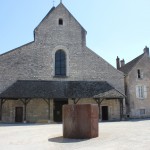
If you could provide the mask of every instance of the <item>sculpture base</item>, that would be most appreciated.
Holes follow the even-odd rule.
[[[78,104],[76,105],[63,105],[63,137],[66,138],[83,139],[93,138],[98,137],[98,106],[95,104]]]

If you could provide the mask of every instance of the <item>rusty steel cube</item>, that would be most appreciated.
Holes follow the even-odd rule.
[[[94,104],[71,104],[69,105],[63,105],[63,137],[66,138],[81,139],[85,139],[98,137],[98,105]]]

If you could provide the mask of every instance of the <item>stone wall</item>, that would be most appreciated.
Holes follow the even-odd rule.
[[[1,55],[0,56],[0,93],[4,91],[15,82],[18,80],[50,80],[65,81],[63,80],[72,81],[106,81],[124,94],[124,78],[123,73],[117,70],[102,58],[96,54],[86,46],[86,31],[80,24],[62,4],[60,4],[51,12],[47,15],[37,27],[34,31],[35,37],[34,41]],[[27,113],[27,118],[32,122],[39,120],[47,120],[47,105],[44,101],[38,100],[32,100],[27,107],[28,115]],[[66,54],[67,64],[67,76],[62,78],[58,78],[54,76],[55,68],[55,52],[60,49],[64,50]],[[17,106],[22,106],[22,103],[17,101],[9,101],[4,104],[4,114],[5,118],[2,119],[5,121],[14,121],[14,108]],[[109,105],[112,112],[110,119],[117,118],[119,114],[118,105],[114,100],[110,101],[103,104]],[[58,20],[61,18],[63,21],[63,25],[59,25]],[[51,101],[51,107],[52,107],[53,103]],[[54,116],[51,115],[51,119]],[[52,108],[51,109],[51,113],[52,114]]]
[[[50,101],[50,119],[49,121],[48,114],[48,106],[46,102],[42,99],[33,99],[28,103],[27,108],[26,117],[26,121],[32,123],[44,123],[53,122],[54,115],[53,110],[54,112],[54,104],[52,98]],[[15,122],[15,108],[18,107],[23,107],[23,114],[24,112],[24,107],[23,103],[19,100],[8,100],[3,104],[2,121],[5,122],[11,122],[11,123]],[[108,120],[120,120],[120,102],[117,100],[105,100],[101,103],[101,107],[104,106],[108,106]],[[98,104],[92,99],[79,99],[81,100],[77,103],[80,104]],[[73,104],[73,100],[69,99],[68,102],[69,104]],[[100,113],[102,114],[102,108]],[[23,115],[23,121],[24,119],[24,113]],[[102,119],[102,116],[101,117]]]
[[[131,71],[126,78],[127,85],[127,89],[128,111],[127,113],[129,114],[131,118],[141,118],[150,117],[150,60],[149,56],[145,55],[144,56],[138,63]],[[144,86],[148,87],[147,88],[147,97],[143,99],[140,99],[136,97],[136,87],[137,85]],[[143,75],[143,78],[139,79],[137,77],[137,70],[140,69]],[[145,114],[143,115],[140,114],[140,109],[145,109]]]
[[[102,119],[102,106],[108,106],[108,120],[112,121],[115,120],[120,120],[120,104],[119,100],[115,99],[117,100],[106,100],[102,101],[100,111],[101,117]],[[94,104],[98,104],[94,101],[96,100],[90,99],[82,99],[77,103],[80,104],[87,104],[91,103]]]
[[[44,100],[40,99],[34,99],[32,100],[28,103],[26,111],[27,111],[26,116],[26,121],[29,122],[34,122],[32,123],[39,122],[48,122],[48,106],[46,102]],[[24,119],[24,107],[23,103],[19,100],[10,100],[6,101],[3,105],[2,120],[4,122],[15,122],[15,108],[18,107],[23,107],[23,121]]]
[[[32,42],[20,47],[13,50],[7,53],[0,55],[0,92],[4,91],[8,87],[17,80],[73,80],[71,81],[78,80],[88,80],[107,81],[111,84],[117,89],[124,93],[124,81],[123,74],[108,63],[102,58],[85,46],[86,42],[85,35],[86,37],[86,32],[74,18],[66,9],[61,3],[59,6],[48,15],[44,19],[35,30],[35,41]],[[54,69],[55,63],[55,52],[60,49],[62,49],[66,52],[67,60],[67,74],[66,78],[58,78],[54,77],[55,67]],[[59,18],[63,19],[64,24],[60,26],[58,23]]]

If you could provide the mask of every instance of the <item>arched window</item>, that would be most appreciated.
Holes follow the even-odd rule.
[[[55,76],[66,76],[66,55],[64,51],[62,50],[58,50],[55,54]]]

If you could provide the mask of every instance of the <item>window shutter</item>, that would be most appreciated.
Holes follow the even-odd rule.
[[[136,98],[139,98],[139,88],[140,87],[136,86]]]
[[[144,86],[144,98],[147,98],[147,86]]]
[[[143,72],[141,72],[141,79],[143,79]]]

